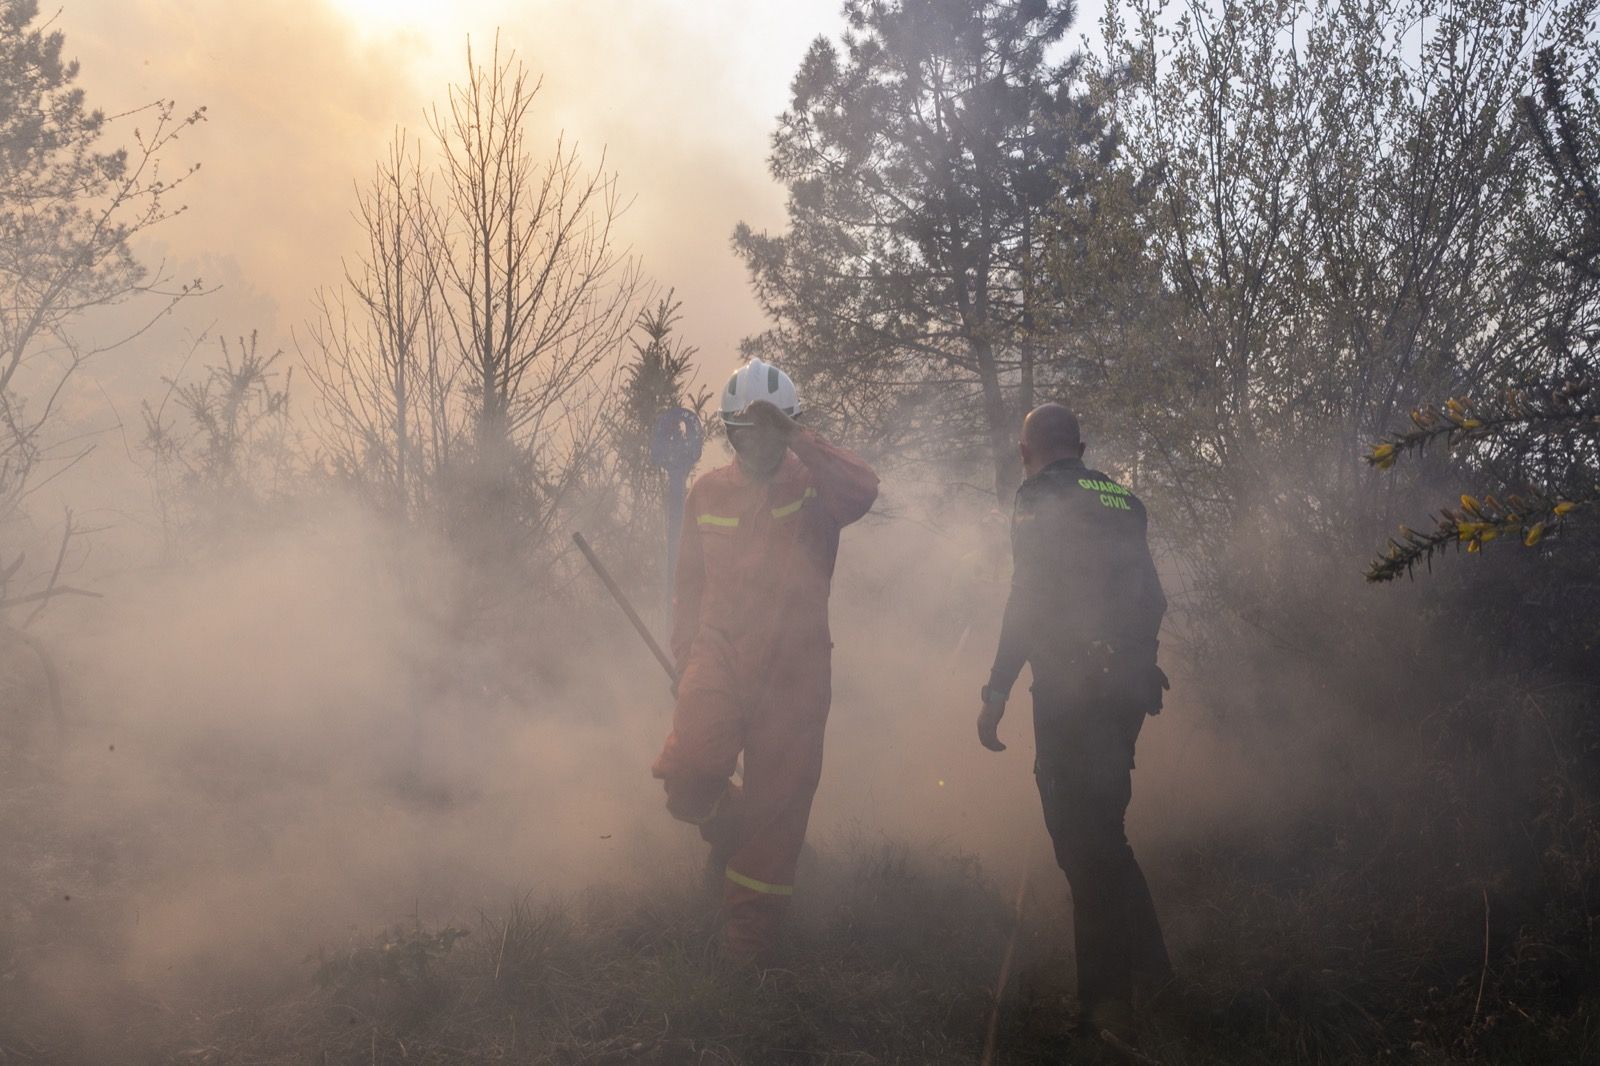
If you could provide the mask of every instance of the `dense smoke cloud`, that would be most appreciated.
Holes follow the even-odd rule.
[[[40,715],[29,743],[11,752],[38,786],[7,812],[7,829],[23,857],[6,878],[30,992],[45,990],[71,1029],[123,1008],[100,997],[116,987],[159,1001],[196,1001],[263,981],[304,980],[306,954],[388,921],[469,922],[476,907],[502,905],[530,892],[547,899],[602,881],[693,868],[686,842],[665,830],[647,765],[664,723],[662,683],[639,669],[631,647],[597,651],[580,689],[507,692],[441,624],[437,612],[453,594],[445,552],[399,549],[354,511],[333,510],[300,531],[246,539],[202,567],[139,572],[105,588],[106,601],[61,613],[48,635],[65,684],[65,724],[58,732]],[[551,636],[549,613],[530,610],[529,643]]]
[[[304,438],[285,491],[245,463],[236,485],[175,477],[167,503],[195,520],[175,526],[156,504],[140,417],[254,327],[293,364],[313,289],[340,281],[343,257],[361,245],[353,195],[398,126],[424,131],[423,105],[464,73],[467,29],[482,63],[495,27],[544,82],[528,131],[542,153],[563,130],[637,198],[619,224],[651,279],[683,301],[682,343],[700,346],[700,384],[719,384],[741,338],[762,326],[727,239],[733,220],[779,221],[782,192],[763,174],[760,149],[809,34],[835,28],[836,0],[784,7],[781,35],[762,6],[663,2],[643,11],[594,4],[468,5],[463,23],[404,27],[332,0],[204,7],[140,0],[69,7],[60,18],[93,104],[110,109],[159,95],[210,109],[170,158],[204,164],[183,214],[136,251],[220,288],[152,325],[136,300],[83,316],[82,338],[138,336],[87,367],[61,396],[61,438],[96,442],[93,455],[29,499],[5,544],[47,574],[67,506],[94,533],[70,540],[63,577],[100,595],[53,601],[26,637],[0,642],[0,842],[0,1058],[17,1032],[96,1062],[179,1045],[178,1033],[230,1030],[234,1012],[285,1004],[331,1019],[310,988],[319,956],[399,922],[421,933],[622,885],[625,900],[694,896],[705,851],[693,830],[668,818],[649,768],[671,721],[666,679],[566,543],[582,524],[659,627],[653,481],[626,486],[605,449],[545,506],[536,551],[482,551],[471,509],[446,504],[422,517],[373,514],[317,452],[309,394],[297,373],[287,420]],[[1135,379],[1121,413],[1084,401],[1091,463],[1123,477],[1151,506],[1152,537],[1173,609],[1161,638],[1173,689],[1140,738],[1128,824],[1178,960],[1260,1046],[1400,1048],[1435,1009],[1434,1045],[1468,1057],[1496,1014],[1554,987],[1591,923],[1595,834],[1586,665],[1565,677],[1537,635],[1583,619],[1588,586],[1549,578],[1567,540],[1524,551],[1509,536],[1473,559],[1441,556],[1429,581],[1375,591],[1360,576],[1393,521],[1455,499],[1472,457],[1378,473],[1346,442],[1284,400],[1282,440],[1228,471],[1228,508],[1181,513],[1180,500],[1210,488],[1136,463],[1151,425],[1193,444],[1179,416],[1207,413],[1179,381],[1164,412],[1141,423],[1149,383]],[[845,532],[833,589],[833,705],[794,928],[814,931],[858,904],[850,877],[811,878],[854,840],[913,843],[901,854],[961,855],[979,938],[1012,922],[1004,903],[1026,878],[1034,945],[1066,953],[1065,882],[1054,863],[1035,791],[1030,697],[1019,683],[1001,731],[1009,751],[982,751],[973,728],[1010,578],[1008,518],[940,440],[925,455],[871,454],[884,479],[875,512]],[[917,988],[922,999],[989,995],[965,974],[958,988]],[[36,647],[52,655],[63,690],[57,719]],[[905,921],[922,916],[885,891],[867,902]],[[1537,936],[1559,945],[1546,971],[1522,948]],[[1141,343],[1165,359],[1176,333],[1158,324]],[[968,915],[933,911],[920,943]],[[1319,378],[1333,367],[1308,340],[1306,365]],[[493,533],[531,539],[525,513]],[[610,357],[584,386],[612,389]],[[701,471],[729,458],[711,443]],[[1538,1018],[1570,1017],[1545,1000]],[[888,950],[874,962],[911,970]]]
[[[782,199],[766,177],[762,157],[770,120],[782,107],[788,76],[812,35],[834,27],[839,14],[831,0],[776,5],[631,4],[625,16],[602,5],[551,2],[529,5],[480,0],[410,21],[386,13],[386,6],[307,0],[267,6],[138,1],[68,5],[60,17],[93,103],[113,113],[156,96],[207,107],[212,120],[189,138],[183,150],[204,164],[204,180],[192,186],[190,214],[163,231],[164,252],[184,269],[218,281],[229,260],[239,264],[232,288],[245,281],[276,305],[276,322],[240,322],[227,294],[192,312],[197,328],[220,316],[235,329],[263,326],[271,343],[286,344],[313,288],[340,278],[341,258],[361,243],[352,213],[354,184],[365,179],[397,126],[425,133],[425,106],[466,72],[465,40],[486,55],[496,33],[546,79],[540,103],[531,117],[534,142],[547,143],[562,131],[595,159],[603,147],[634,201],[626,228],[651,273],[684,298],[686,327],[701,346],[713,377],[732,364],[737,341],[761,325],[740,265],[725,252],[728,235],[739,218],[777,221]]]

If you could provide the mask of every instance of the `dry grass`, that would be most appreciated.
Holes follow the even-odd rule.
[[[862,835],[810,857],[780,965],[760,973],[719,968],[710,949],[714,918],[694,869],[667,870],[655,884],[597,887],[571,899],[523,899],[439,929],[407,923],[325,947],[301,967],[251,991],[228,991],[225,1002],[153,1004],[110,980],[65,1000],[43,978],[59,960],[113,952],[117,932],[51,922],[50,883],[113,884],[119,875],[106,842],[55,833],[50,814],[58,799],[35,768],[14,762],[0,788],[0,831],[9,859],[0,877],[0,1062],[367,1063],[974,1063],[980,1058],[993,981],[1010,926],[1009,905],[970,857]],[[1600,957],[1594,940],[1600,905],[1600,806],[1583,783],[1592,749],[1575,738],[1517,793],[1457,751],[1420,770],[1413,793],[1350,801],[1271,836],[1220,835],[1146,858],[1185,988],[1147,1017],[1138,1043],[1145,1060],[1181,1066],[1244,1063],[1538,1063],[1600,1061]],[[1002,1010],[998,1063],[1127,1062],[1126,1056],[1072,1034],[1070,941],[1064,885],[1040,876],[1026,917],[1017,972]]]
[[[1008,928],[1007,907],[969,859],[896,843],[858,841],[814,863],[781,966],[761,973],[720,969],[709,952],[711,917],[687,870],[662,892],[599,890],[559,904],[524,901],[500,915],[485,915],[443,955],[437,932],[402,928],[324,957],[339,964],[290,1001],[210,1018],[197,1034],[191,1061],[246,1063],[334,1062],[973,1063],[979,1058],[995,972]],[[1600,1050],[1600,1012],[1591,959],[1576,958],[1574,897],[1543,892],[1539,911],[1506,898],[1491,919],[1491,958],[1484,967],[1482,898],[1446,898],[1445,884],[1412,863],[1377,872],[1348,847],[1326,849],[1303,834],[1241,846],[1211,840],[1179,858],[1188,875],[1164,884],[1184,993],[1147,1015],[1138,1046],[1148,1061],[1168,1064],[1591,1062]],[[1124,1062],[1129,1056],[1073,1035],[1072,982],[1063,893],[1044,885],[1024,924],[1022,966],[1002,1008],[998,1063]]]
[[[723,969],[710,951],[713,914],[690,871],[648,891],[593,890],[574,900],[544,903],[524,899],[500,915],[481,915],[466,935],[404,926],[323,954],[303,994],[291,1000],[210,1018],[194,1035],[190,1061],[241,1063],[366,1062],[682,1063],[875,1062],[972,1063],[980,1049],[997,942],[1003,940],[1007,915],[969,860],[888,843],[855,843],[839,861],[817,859],[809,879],[818,889],[798,911],[780,964],[762,972]]]

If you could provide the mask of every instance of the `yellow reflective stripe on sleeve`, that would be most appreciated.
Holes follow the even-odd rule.
[[[697,524],[704,526],[729,527],[737,527],[739,523],[739,516],[722,516],[710,514],[697,515]]]
[[[767,883],[741,874],[727,866],[725,873],[727,879],[740,886],[762,893],[783,896],[792,896],[795,888],[791,885],[779,885]]]
[[[793,514],[800,510],[805,501],[816,496],[815,488],[807,488],[800,499],[788,504],[772,509],[771,513],[774,518],[783,518]]]

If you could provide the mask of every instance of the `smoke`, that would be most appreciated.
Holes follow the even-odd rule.
[[[54,650],[67,693],[64,728],[34,728],[8,790],[3,836],[20,861],[9,868],[11,966],[77,1029],[102,1012],[106,988],[176,1005],[223,1001],[253,987],[308,980],[304,959],[320,947],[397,921],[462,922],[530,892],[547,899],[608,879],[634,882],[696,860],[689,842],[667,824],[647,768],[667,721],[665,684],[631,646],[607,640],[575,670],[583,683],[558,692],[522,676],[514,692],[485,649],[472,646],[444,622],[461,578],[438,545],[401,544],[358,511],[340,507],[297,529],[245,540],[194,566],[129,574],[104,588],[104,601],[58,612],[44,642]],[[511,646],[554,638],[556,618],[548,604],[528,604],[526,627],[508,636]],[[46,713],[36,698],[11,712],[37,719]]]
[[[105,599],[54,606],[43,636],[65,682],[65,723],[34,728],[16,752],[19,782],[0,831],[26,860],[10,869],[6,889],[17,902],[10,962],[32,997],[82,1035],[102,1016],[125,1020],[127,998],[182,1009],[223,1006],[267,989],[303,987],[316,951],[396,922],[463,924],[526,894],[557,899],[598,883],[675,884],[697,875],[702,847],[692,829],[669,820],[648,768],[670,724],[671,699],[655,664],[585,572],[567,591],[521,605],[510,631],[483,637],[460,623],[466,575],[445,546],[393,532],[355,506],[332,502],[300,520],[236,538],[181,566],[130,570],[100,585]],[[890,494],[883,511],[846,532],[835,584],[835,699],[811,839],[822,850],[851,833],[930,841],[980,856],[1013,879],[1027,850],[1047,857],[1031,776],[1031,730],[1024,700],[1006,723],[1011,750],[998,757],[978,748],[971,723],[998,623],[1008,567],[1004,520],[981,511],[931,514]],[[35,685],[15,714],[40,722],[45,701]],[[563,651],[560,679],[539,675],[553,648]]]
[[[65,723],[32,727],[14,748],[0,835],[17,857],[0,886],[13,902],[0,959],[24,1002],[81,1039],[93,1059],[150,1003],[175,1016],[306,985],[316,952],[396,922],[464,925],[525,895],[558,899],[599,883],[667,887],[697,876],[702,848],[694,831],[667,818],[648,768],[670,724],[670,696],[655,664],[585,571],[508,611],[494,633],[463,623],[468,575],[444,545],[394,530],[332,497],[297,520],[223,543],[185,566],[128,570],[101,585],[105,599],[55,605],[42,635],[65,681]],[[822,852],[852,834],[931,843],[977,856],[994,884],[1008,891],[1026,870],[1046,908],[1065,899],[1033,788],[1031,706],[1021,684],[1002,727],[1006,753],[983,751],[973,728],[1010,578],[1007,519],[987,499],[920,495],[889,477],[875,514],[845,531],[833,588],[834,698],[810,841]],[[1264,836],[1312,815],[1337,824],[1355,795],[1398,797],[1418,747],[1404,728],[1351,711],[1352,688],[1414,693],[1431,679],[1401,679],[1394,656],[1346,689],[1327,689],[1328,662],[1260,640],[1247,660],[1216,663],[1197,676],[1166,655],[1174,688],[1141,737],[1128,830],[1165,912],[1184,902],[1168,893],[1186,856],[1210,835]],[[12,720],[41,722],[45,701],[37,681],[10,690]],[[1404,596],[1368,607],[1379,630],[1411,608]],[[1193,637],[1179,617],[1164,636],[1173,651]],[[10,677],[28,675],[27,651],[9,648]],[[1348,628],[1341,612],[1307,631]]]
[[[148,511],[133,406],[179,366],[188,348],[176,318],[149,333],[138,358],[103,360],[64,401],[70,431],[104,435],[102,454],[41,496],[30,559],[50,558],[57,502],[85,501],[92,521],[111,523],[79,578],[104,598],[53,603],[37,632],[61,677],[65,707],[57,722],[34,649],[0,631],[0,941],[0,1023],[77,1041],[85,1061],[113,1061],[179,1027],[182,1018],[306,987],[317,951],[394,923],[463,924],[525,896],[559,899],[598,884],[677,885],[698,875],[703,848],[692,828],[670,821],[648,769],[670,724],[671,699],[656,665],[585,571],[577,568],[486,622],[474,618],[473,577],[445,544],[396,530],[330,492],[274,525],[213,545],[185,564],[151,567],[152,538],[122,520]],[[1367,534],[1321,537],[1308,555],[1292,528],[1231,528],[1225,610],[1174,614],[1163,636],[1173,691],[1141,735],[1128,828],[1164,917],[1186,906],[1184,866],[1212,839],[1261,840],[1310,823],[1331,844],[1378,831],[1362,862],[1434,849],[1444,864],[1472,826],[1488,837],[1527,813],[1516,805],[1560,744],[1535,715],[1493,718],[1475,738],[1502,762],[1497,781],[1434,741],[1460,724],[1425,722],[1485,676],[1437,575],[1431,588],[1362,589]],[[1021,683],[1001,729],[1007,752],[983,751],[973,728],[1010,578],[1007,519],[988,498],[914,487],[888,470],[876,512],[844,533],[833,592],[833,704],[810,841],[823,852],[852,834],[906,839],[970,853],[1004,891],[1026,875],[1047,904],[1065,897],[1034,791],[1031,706]],[[103,34],[68,25],[89,77],[116,66],[112,46],[165,23],[181,28],[188,46],[147,48],[166,68],[131,91],[212,106],[192,145],[206,169],[189,214],[163,233],[179,262],[217,256],[202,273],[229,286],[197,319],[273,329],[350,246],[349,185],[434,92],[408,61],[426,50],[415,40],[358,41],[318,3],[255,11],[245,4],[173,19],[171,6],[144,0],[108,11]],[[577,46],[527,59],[551,73],[548,135],[581,110],[556,92],[582,82],[603,49],[626,75],[626,103],[597,125],[626,184],[646,174],[660,191],[634,212],[642,249],[670,258],[692,315],[685,335],[705,339],[712,378],[753,313],[723,245],[731,222],[777,209],[735,125],[766,131],[771,117],[683,84],[660,85],[660,57],[726,88],[746,84],[748,69],[681,61],[716,36],[715,17],[697,13],[684,46],[660,44],[661,16],[614,38],[616,16],[595,9]],[[1319,455],[1284,457],[1257,490],[1261,511],[1310,498],[1317,512],[1361,514],[1371,496],[1318,468]],[[1388,502],[1409,516],[1448,496],[1420,480]],[[1168,544],[1184,536],[1159,505],[1152,520]],[[710,95],[723,110],[685,120],[692,98]],[[1477,889],[1461,876],[1449,901],[1477,907]],[[1182,600],[1177,561],[1162,559],[1169,595]],[[460,73],[453,51],[438,81]]]
[[[77,1],[64,7],[60,23],[92,104],[114,114],[152,99],[176,99],[182,107],[208,106],[209,121],[183,140],[175,161],[202,163],[202,172],[183,192],[189,211],[160,228],[162,246],[146,248],[148,261],[168,260],[184,280],[196,274],[225,287],[196,317],[196,330],[219,317],[229,332],[263,327],[269,346],[285,345],[313,289],[342,277],[341,257],[363,243],[352,196],[398,128],[426,136],[425,109],[464,76],[468,35],[481,62],[498,30],[503,51],[515,49],[546,82],[532,116],[534,145],[551,146],[562,133],[595,166],[603,150],[630,198],[629,237],[655,277],[685,300],[685,333],[698,339],[713,379],[732,363],[739,339],[763,327],[759,309],[747,290],[743,266],[725,251],[735,223],[776,224],[782,217],[782,197],[765,172],[764,149],[772,119],[788,104],[788,80],[815,33],[843,25],[835,0],[815,0],[748,8],[670,2],[631,6],[624,16],[606,5],[481,1],[420,6],[414,21],[384,16],[385,5],[299,0],[268,5],[182,4],[169,0]],[[246,279],[262,299],[235,300]]]

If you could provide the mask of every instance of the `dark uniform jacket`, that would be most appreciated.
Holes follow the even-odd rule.
[[[1017,493],[1012,527],[1014,573],[999,646],[989,682],[991,691],[1008,694],[1025,661],[1033,670],[1036,713],[1051,705],[1066,713],[1102,708],[1107,712],[1126,711],[1139,717],[1159,711],[1165,679],[1156,666],[1157,637],[1167,603],[1148,547],[1146,508],[1130,491],[1077,459],[1062,459],[1024,481]]]

